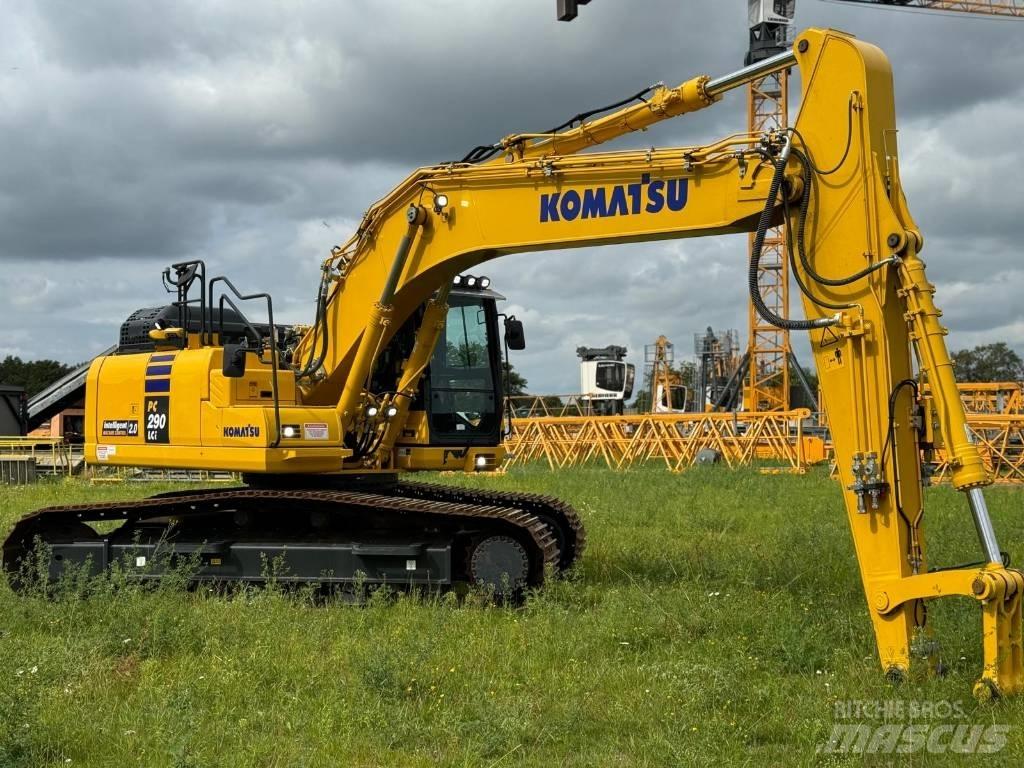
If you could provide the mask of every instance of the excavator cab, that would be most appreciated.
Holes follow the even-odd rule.
[[[425,404],[428,413],[432,444],[496,444],[500,441],[501,421],[501,362],[498,346],[496,300],[503,297],[490,291],[457,291],[450,294],[446,325],[432,358],[428,375],[424,378]]]
[[[409,470],[463,469],[468,447],[493,449],[476,455],[473,469],[480,471],[497,469],[502,460],[504,382],[497,302],[506,297],[490,289],[489,278],[461,275],[456,277],[448,297],[445,323],[411,405],[407,422],[396,442],[398,467]],[[374,381],[383,391],[391,383],[412,351],[425,307],[405,322],[381,355],[374,372]]]

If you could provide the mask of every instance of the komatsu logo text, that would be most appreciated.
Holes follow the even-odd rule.
[[[644,213],[657,214],[666,209],[675,212],[681,211],[687,203],[688,179],[651,180],[650,174],[644,174],[638,183],[584,189],[542,194],[540,198],[540,223],[633,215]]]
[[[246,425],[244,426],[227,426],[223,427],[223,436],[227,438],[258,438],[260,434],[260,427],[253,425]]]

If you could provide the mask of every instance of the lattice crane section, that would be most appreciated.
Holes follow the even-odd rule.
[[[1024,18],[1024,0],[971,0],[963,1],[933,0],[835,0],[841,2],[934,10],[998,16],[1004,16]]]

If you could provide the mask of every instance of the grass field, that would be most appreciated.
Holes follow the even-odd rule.
[[[362,608],[259,589],[230,597],[183,591],[127,589],[53,601],[16,596],[0,585],[0,766],[463,766],[890,765],[956,765],[994,759],[1011,766],[1024,758],[1024,700],[979,706],[971,698],[971,685],[981,667],[979,611],[968,601],[942,601],[929,612],[951,672],[943,679],[919,678],[893,688],[880,673],[837,484],[820,471],[803,477],[772,477],[711,467],[673,476],[654,469],[620,474],[589,468],[554,475],[538,469],[492,478],[441,478],[453,482],[558,494],[578,506],[589,529],[589,547],[574,579],[552,585],[519,609],[457,604],[454,598],[372,600]],[[815,752],[857,702],[886,702],[890,713],[931,706],[916,722],[1010,726],[1006,746],[996,757],[947,755],[828,755]],[[947,564],[974,559],[977,548],[966,504],[947,487],[928,491],[931,560]],[[0,489],[0,531],[5,537],[16,517],[41,505],[154,493],[165,487],[96,487],[72,482]],[[1024,493],[996,488],[988,496],[1004,547],[1024,558]],[[883,725],[874,714],[852,721]]]

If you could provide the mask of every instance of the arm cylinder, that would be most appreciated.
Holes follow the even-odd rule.
[[[710,79],[706,76],[695,77],[674,88],[659,87],[647,101],[627,107],[551,137],[538,137],[531,143],[523,144],[528,135],[514,135],[502,140],[502,147],[509,150],[523,143],[521,151],[523,158],[573,154],[585,148],[606,142],[627,133],[645,129],[663,120],[700,110],[714,103],[725,93],[774,72],[794,66],[797,62],[794,53],[790,50],[718,78]],[[504,162],[500,159],[492,162]]]
[[[392,450],[408,414],[410,406],[416,395],[420,380],[430,361],[437,343],[445,326],[448,309],[447,302],[451,284],[447,284],[438,290],[437,295],[428,302],[409,357],[405,360],[395,393],[388,404],[396,407],[395,415],[390,418],[385,434],[379,447],[380,454],[387,454]]]
[[[713,98],[719,97],[726,92],[773,73],[795,66],[797,62],[796,57],[792,50],[787,50],[729,74],[709,80],[705,85],[705,91],[707,95]]]

